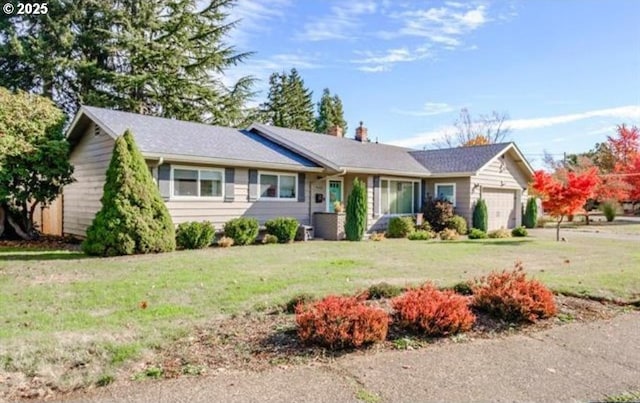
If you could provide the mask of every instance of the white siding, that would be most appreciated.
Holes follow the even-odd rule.
[[[114,140],[102,131],[97,137],[94,133],[94,124],[91,124],[78,144],[70,154],[70,161],[74,168],[73,176],[77,181],[64,187],[63,216],[63,233],[84,236],[86,230],[101,207],[100,201],[106,177],[106,172],[112,155]]]

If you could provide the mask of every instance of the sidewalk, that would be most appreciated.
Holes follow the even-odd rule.
[[[120,383],[82,395],[78,395],[69,401],[126,402],[204,402],[221,401],[244,402],[275,402],[286,401],[327,402],[470,401],[591,401],[632,391],[640,392],[640,312],[634,311],[606,321],[571,324],[537,333],[427,347],[417,351],[382,352],[378,354],[345,356],[328,365],[313,365],[270,370],[262,373],[228,372],[209,377],[187,378],[168,381]]]

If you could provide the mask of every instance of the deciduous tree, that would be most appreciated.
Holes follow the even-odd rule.
[[[0,87],[0,236],[4,232],[6,220],[17,235],[25,239],[35,238],[38,234],[33,225],[33,215],[37,206],[47,205],[57,198],[63,186],[72,182],[73,168],[68,161],[69,145],[64,136],[63,131],[65,116],[51,101],[43,97],[28,94],[24,92],[14,93]]]
[[[469,146],[499,143],[505,140],[510,130],[506,123],[508,116],[506,113],[499,113],[494,111],[489,115],[481,115],[475,120],[467,108],[463,108],[454,124],[455,128],[455,133],[446,133],[441,144],[446,147]]]
[[[588,198],[592,197],[594,189],[598,182],[596,169],[592,168],[584,172],[567,172],[564,180],[544,171],[536,171],[534,174],[534,180],[532,184],[532,188],[535,194],[541,198],[543,208],[546,212],[557,220],[556,233],[556,239],[559,240],[560,226],[565,216],[572,215],[582,209]]]

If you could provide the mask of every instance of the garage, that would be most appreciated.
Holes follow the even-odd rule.
[[[483,191],[483,197],[485,200],[487,206],[488,220],[488,229],[493,230],[503,228],[509,229],[516,227],[516,209],[517,191],[509,189],[485,189]]]

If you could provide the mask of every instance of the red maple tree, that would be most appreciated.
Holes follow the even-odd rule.
[[[594,167],[582,172],[567,172],[565,178],[561,179],[549,173],[539,170],[534,173],[534,180],[532,184],[532,188],[535,194],[541,199],[543,208],[549,215],[557,219],[556,234],[556,240],[560,241],[560,226],[565,216],[573,215],[582,209],[587,199],[593,196],[593,193],[598,182],[598,170]]]

